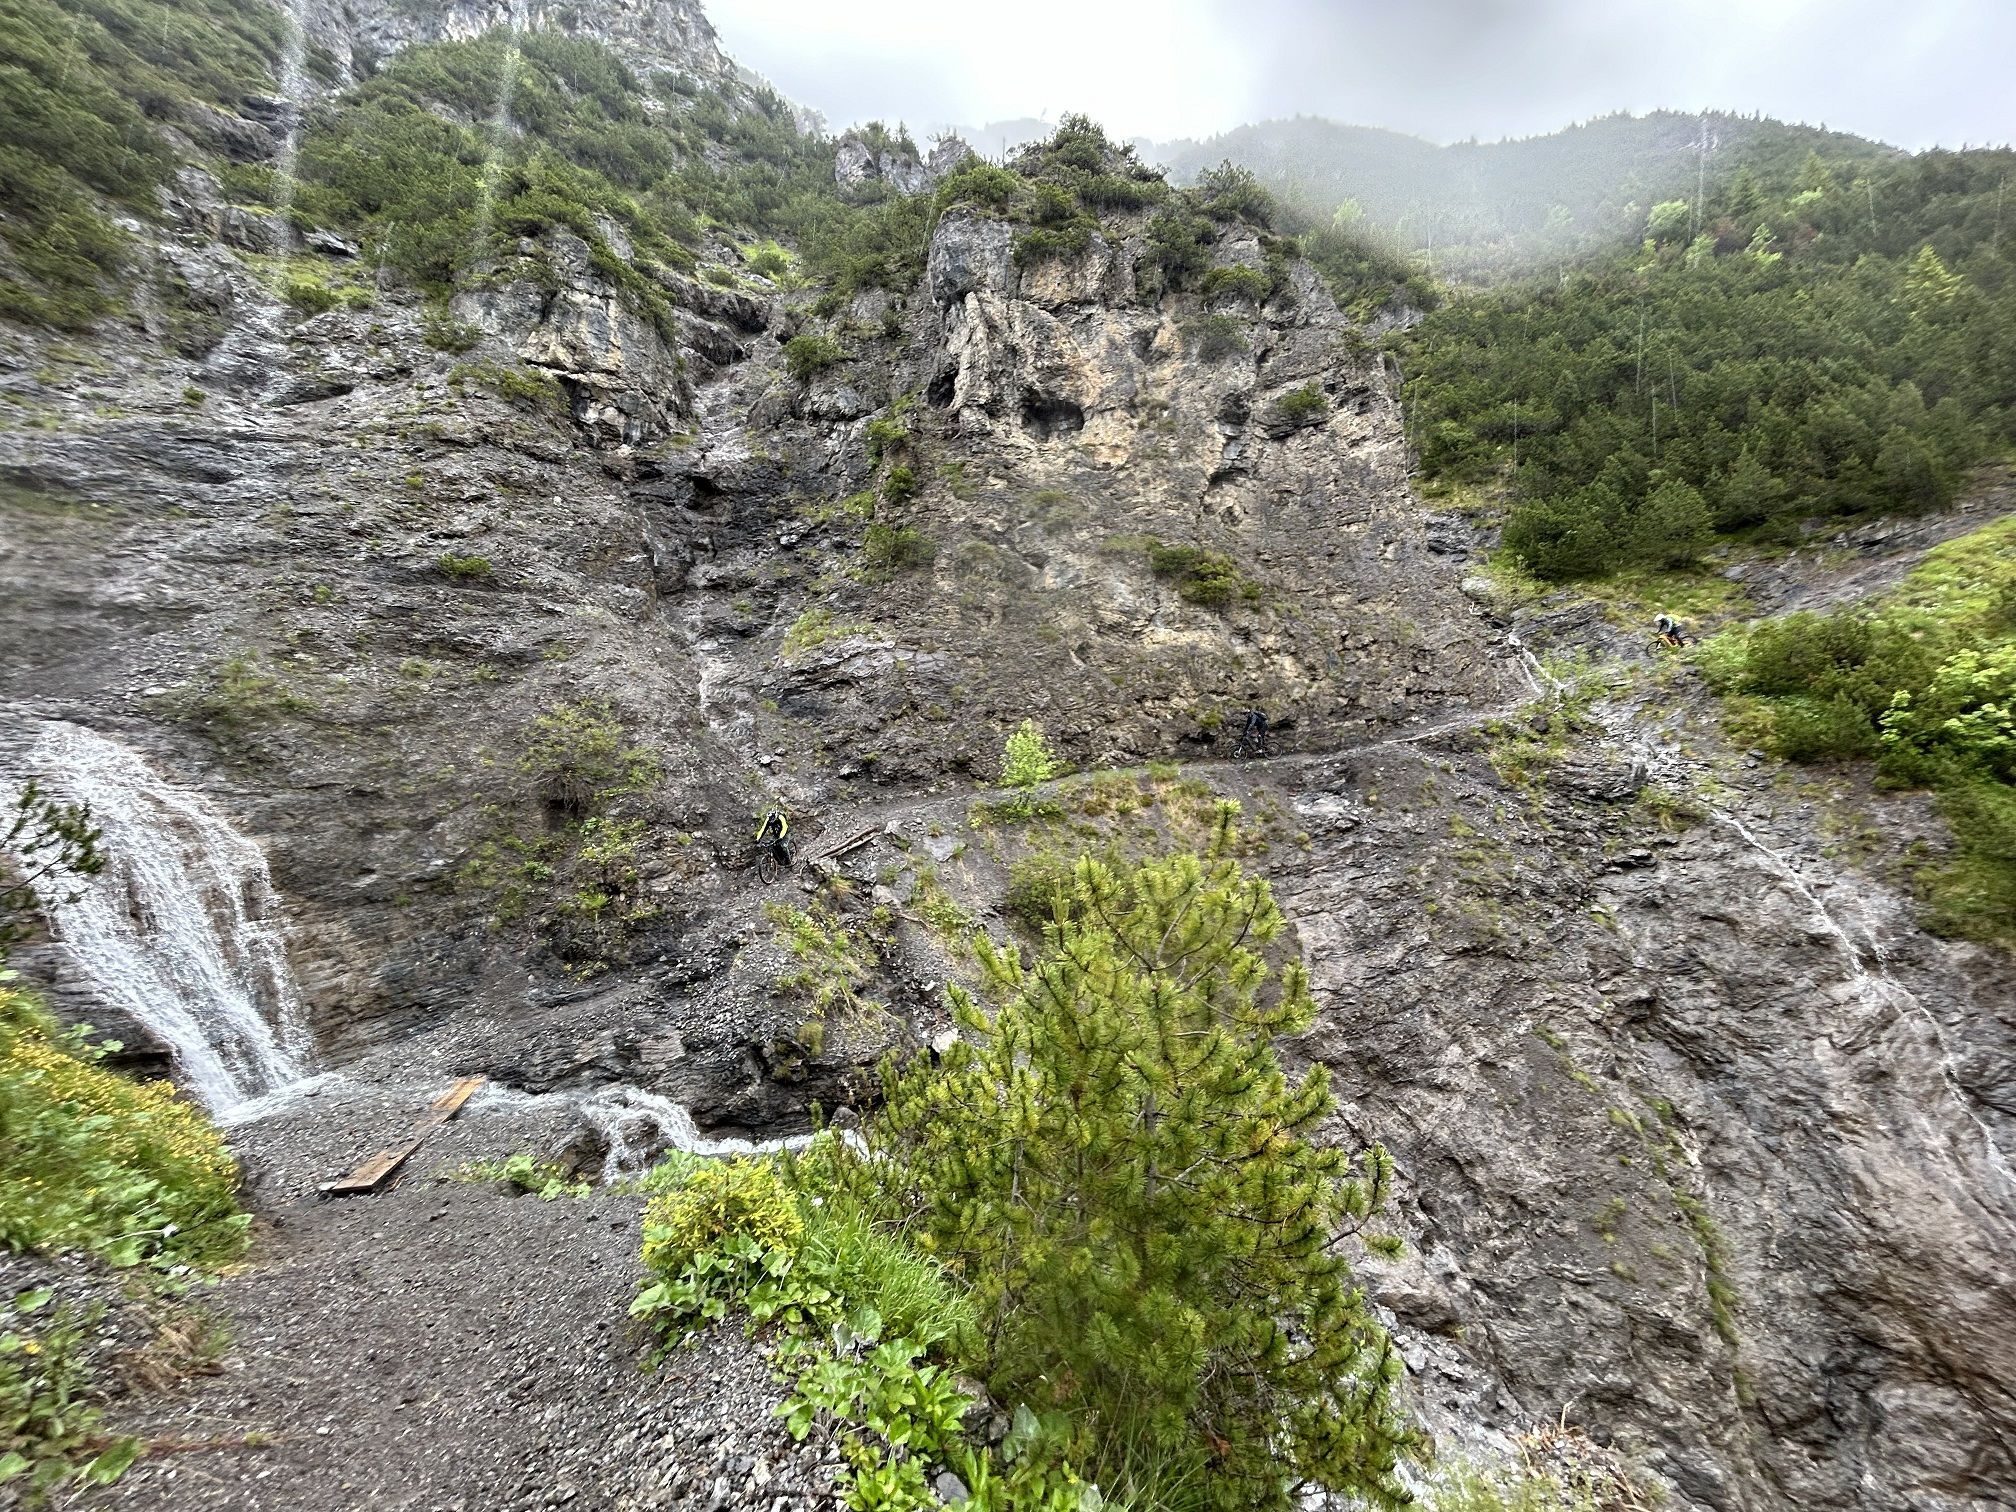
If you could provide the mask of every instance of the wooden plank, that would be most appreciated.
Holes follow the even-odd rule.
[[[883,833],[881,826],[870,826],[845,840],[820,852],[815,860],[827,860],[834,859],[864,844]]]
[[[388,1147],[366,1160],[346,1176],[322,1185],[318,1190],[324,1196],[367,1194],[380,1188],[423,1143],[429,1133],[454,1118],[466,1102],[484,1083],[484,1077],[460,1079],[430,1105],[427,1115],[413,1127],[404,1143]]]

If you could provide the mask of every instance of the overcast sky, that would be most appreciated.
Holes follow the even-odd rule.
[[[1615,110],[1725,108],[1820,123],[1914,148],[2016,140],[2016,0],[993,0],[703,0],[728,52],[837,127],[872,118],[905,121],[921,134],[938,126],[1085,110],[1119,136],[1203,136],[1252,120],[1305,113],[1402,130],[1443,141],[1533,134]]]

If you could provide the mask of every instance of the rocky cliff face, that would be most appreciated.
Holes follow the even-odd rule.
[[[690,1103],[705,1125],[778,1128],[846,1099],[862,1062],[943,1030],[938,986],[967,967],[940,902],[1004,934],[1010,868],[1049,846],[1166,837],[1206,787],[1240,796],[1314,972],[1324,1017],[1298,1050],[1335,1068],[1344,1137],[1394,1149],[1408,1259],[1366,1269],[1404,1344],[1422,1413],[1445,1444],[1480,1445],[1565,1414],[1667,1485],[1676,1508],[1986,1508],[2013,1496],[2010,1114],[2016,983],[2006,961],[1927,938],[1872,871],[1929,822],[1905,800],[1885,800],[1860,864],[1836,842],[1854,805],[1787,786],[1721,746],[1701,696],[1586,608],[1503,617],[1463,592],[1474,533],[1410,491],[1399,411],[1380,359],[1301,263],[1268,295],[1158,295],[1143,277],[1146,218],[1109,217],[1080,253],[1018,262],[1010,226],[967,210],[940,219],[915,290],[863,293],[819,326],[811,300],[713,248],[723,280],[647,270],[677,310],[669,326],[645,320],[579,238],[548,236],[545,283],[498,278],[453,300],[459,351],[439,349],[437,311],[386,283],[368,305],[303,317],[260,271],[284,233],[191,168],[148,255],[208,316],[195,334],[159,308],[81,345],[9,333],[0,386],[25,423],[0,432],[3,748],[18,763],[39,722],[60,718],[112,733],[224,807],[269,853],[323,1064],[386,1080],[423,1064],[539,1090],[622,1081]],[[393,50],[502,23],[580,28],[650,68],[725,87],[734,75],[695,6],[309,10],[302,28],[350,79]],[[765,893],[746,868],[751,809],[787,802],[805,855],[861,841],[825,862],[833,924],[869,946],[857,994],[889,1009],[833,1015],[819,1034],[768,904],[804,904],[791,882]],[[1061,827],[1000,831],[971,821],[1007,729],[1029,716],[1086,768],[1186,759],[1196,790],[1164,776],[1078,788]],[[577,902],[595,864],[562,836],[587,801],[634,836],[620,924]],[[1255,703],[1274,713],[1286,757],[1235,771],[1220,721]],[[812,328],[834,330],[848,357],[799,382],[782,345]],[[1521,643],[1602,669],[1550,690]],[[72,1013],[104,1019],[49,955],[29,955]],[[1230,233],[1213,250],[1219,267],[1263,267],[1258,239]],[[347,268],[355,249],[311,235],[312,254]]]

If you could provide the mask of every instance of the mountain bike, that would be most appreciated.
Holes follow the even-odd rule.
[[[775,840],[766,839],[758,842],[754,859],[755,868],[760,883],[766,886],[778,879],[788,868],[788,862]]]
[[[1232,753],[1232,760],[1239,761],[1266,758],[1270,753],[1267,747],[1266,736],[1256,729],[1244,729]]]

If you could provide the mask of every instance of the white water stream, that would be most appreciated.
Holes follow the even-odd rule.
[[[143,1026],[171,1052],[177,1080],[218,1117],[305,1077],[310,1045],[300,997],[288,964],[279,904],[263,854],[199,794],[170,784],[123,744],[71,723],[53,722],[42,729],[29,759],[51,796],[89,805],[108,862],[103,872],[79,885],[76,899],[52,906],[49,920],[59,947],[92,996]]]
[[[488,242],[494,218],[498,148],[510,131],[510,111],[522,54],[517,38],[528,29],[527,0],[509,0],[507,7],[508,40],[500,68],[496,102],[487,124],[477,239],[479,250]]]
[[[605,1182],[641,1171],[667,1149],[709,1157],[731,1157],[803,1148],[810,1140],[809,1134],[765,1140],[710,1139],[700,1133],[686,1106],[625,1084],[599,1088],[578,1102],[579,1114],[604,1137],[607,1152],[601,1176]]]
[[[296,193],[300,145],[305,126],[311,85],[306,72],[306,36],[300,0],[287,0],[282,9],[285,28],[278,68],[278,83],[287,108],[286,124],[274,165],[277,182],[274,202],[280,227],[283,251],[294,250],[296,240],[292,223],[292,210]]]

